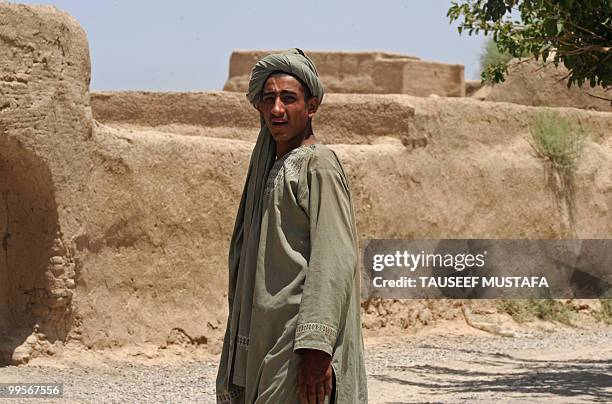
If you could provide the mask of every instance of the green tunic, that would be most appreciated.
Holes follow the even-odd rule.
[[[351,193],[345,173],[335,153],[325,145],[318,144],[295,148],[273,163],[263,190],[258,247],[253,262],[247,262],[233,281],[237,296],[233,300],[217,383],[217,403],[299,403],[297,379],[301,357],[294,351],[304,348],[321,350],[331,355],[336,383],[336,398],[338,403],[367,403],[367,391],[360,318],[360,276],[358,266],[357,238]]]

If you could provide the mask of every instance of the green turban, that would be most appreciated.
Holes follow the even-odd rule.
[[[299,48],[294,48],[281,53],[268,55],[255,64],[251,73],[247,97],[252,104],[256,106],[261,100],[264,83],[270,74],[276,71],[282,71],[298,77],[301,81],[307,85],[312,95],[318,98],[320,104],[323,100],[324,92],[323,86],[318,77],[318,73],[314,64],[310,58],[303,53]]]

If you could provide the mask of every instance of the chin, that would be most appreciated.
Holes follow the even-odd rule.
[[[271,131],[270,132],[271,134],[273,139],[278,142],[286,142],[293,138],[294,137],[289,134],[285,133],[275,133]]]
[[[277,141],[281,140],[282,136],[281,134],[277,134],[271,131],[270,131],[272,138],[276,141]]]

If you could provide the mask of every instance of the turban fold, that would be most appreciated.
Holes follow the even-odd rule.
[[[323,101],[324,91],[323,86],[318,77],[318,73],[314,64],[310,58],[304,54],[304,52],[297,48],[292,49],[281,53],[268,55],[255,64],[251,73],[247,97],[252,104],[256,106],[260,102],[264,84],[269,75],[276,71],[282,71],[298,77],[302,82],[306,84],[312,95],[318,98],[320,103]]]

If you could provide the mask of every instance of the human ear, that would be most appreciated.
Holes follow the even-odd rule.
[[[315,114],[317,111],[319,105],[319,101],[317,97],[312,97],[307,101],[308,107],[308,118],[312,118]]]

